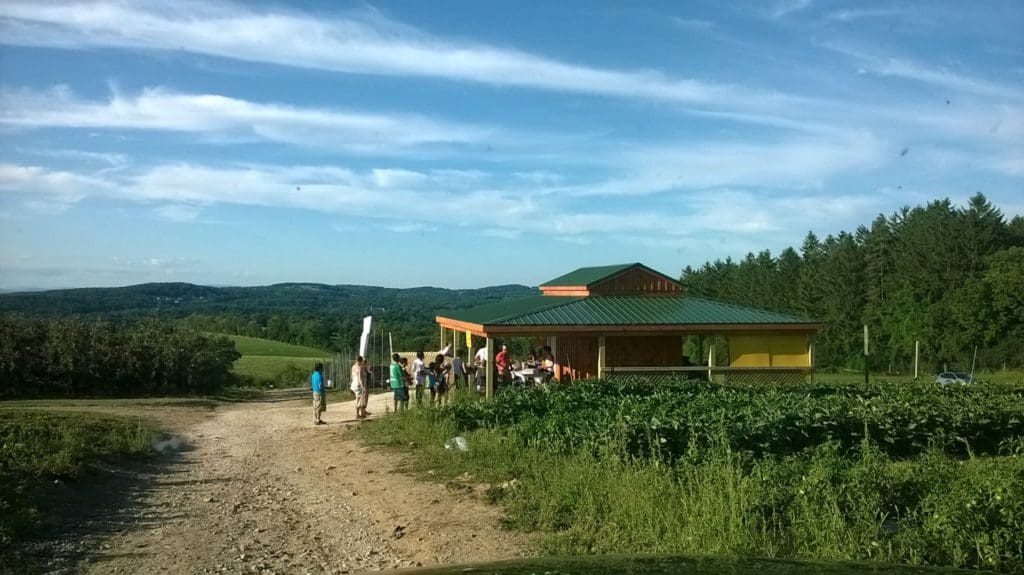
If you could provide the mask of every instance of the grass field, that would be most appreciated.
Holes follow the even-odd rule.
[[[240,384],[251,387],[294,387],[304,385],[317,360],[332,356],[330,352],[313,348],[253,337],[225,335],[235,343],[236,348],[243,356],[233,364],[233,371],[239,378]]]
[[[225,335],[234,342],[237,350],[244,356],[275,356],[291,358],[321,358],[331,356],[331,352],[308,347],[265,339],[233,335]]]

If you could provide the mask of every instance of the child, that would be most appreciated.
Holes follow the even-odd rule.
[[[431,398],[431,405],[434,404],[437,393],[437,386],[436,363],[432,362],[428,365],[428,369],[426,376]]]
[[[448,366],[446,366],[442,363],[434,364],[436,369],[435,374],[435,385],[436,399],[438,406],[447,403],[448,383],[448,379],[449,375],[447,370]]]

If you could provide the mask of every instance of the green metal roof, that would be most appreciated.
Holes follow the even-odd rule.
[[[573,297],[533,296],[525,299],[486,305],[442,316],[450,319],[487,326],[553,326],[584,325],[617,326],[717,324],[809,324],[813,321],[785,314],[684,296],[661,297],[639,296],[607,296]]]
[[[587,286],[613,275],[633,266],[642,265],[638,263],[625,264],[580,268],[551,280],[542,284],[541,287],[556,286]]]

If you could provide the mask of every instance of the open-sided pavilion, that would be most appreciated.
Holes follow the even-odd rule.
[[[451,329],[453,342],[460,342],[459,333],[486,338],[487,358],[486,396],[493,395],[495,339],[510,337],[535,337],[550,346],[556,362],[555,377],[560,381],[593,377],[602,378],[621,373],[673,373],[706,372],[709,377],[774,379],[779,381],[806,378],[813,369],[813,338],[822,324],[793,316],[686,296],[681,283],[640,263],[581,268],[542,284],[539,295],[451,312],[436,318],[444,340],[446,331]],[[728,341],[728,365],[716,366],[714,348],[709,352],[707,366],[687,365],[683,358],[683,343],[687,336],[722,336]]]

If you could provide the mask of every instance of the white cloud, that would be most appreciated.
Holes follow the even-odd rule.
[[[298,107],[275,103],[260,103],[213,94],[184,94],[157,88],[147,89],[134,96],[114,93],[108,101],[86,101],[76,97],[68,88],[59,86],[47,91],[7,90],[0,92],[0,125],[22,128],[87,128],[145,130],[200,133],[273,141],[303,146],[337,148],[360,152],[389,153],[396,147],[408,147],[426,144],[463,144],[494,140],[497,135],[494,130],[432,119],[410,114],[392,115]]]
[[[776,19],[781,18],[789,14],[799,12],[810,8],[813,2],[812,0],[776,0],[769,5],[767,12],[769,16]]]
[[[388,230],[395,233],[411,233],[432,232],[436,230],[435,226],[419,222],[411,222],[407,223],[396,224],[388,226]]]
[[[709,107],[741,107],[753,116],[756,112],[781,111],[803,100],[775,92],[669,76],[650,70],[621,71],[573,64],[512,49],[499,48],[481,43],[448,41],[379,17],[364,17],[253,10],[237,4],[212,5],[194,2],[129,2],[77,4],[41,4],[34,2],[6,2],[0,5],[0,35],[9,44],[71,48],[110,47],[128,49],[183,51],[248,61],[361,74],[431,77],[486,84],[674,102]],[[808,0],[797,0],[790,12]]]
[[[591,186],[582,185],[564,189],[568,193],[585,196],[644,195],[669,191],[744,186],[764,188],[817,188],[830,178],[849,171],[877,167],[892,148],[869,133],[851,133],[844,137],[825,140],[799,139],[761,143],[699,142],[651,147],[624,153],[622,170],[626,174]]]
[[[161,219],[174,222],[186,223],[196,221],[202,210],[196,206],[182,205],[166,205],[158,207],[154,210],[154,214]]]

